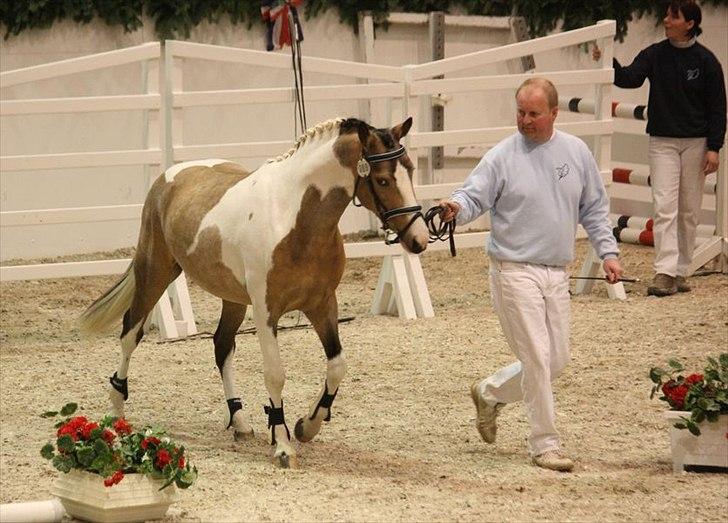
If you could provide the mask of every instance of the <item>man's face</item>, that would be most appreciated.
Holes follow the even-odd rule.
[[[540,88],[526,87],[519,92],[516,99],[517,105],[517,123],[519,132],[531,140],[539,143],[543,143],[549,140],[553,133],[554,122],[558,113],[558,106],[550,109],[545,94]]]

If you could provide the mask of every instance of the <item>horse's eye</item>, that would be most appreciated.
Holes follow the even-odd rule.
[[[377,180],[377,184],[383,187],[385,187],[389,185],[389,184],[388,180],[384,178],[381,178]]]

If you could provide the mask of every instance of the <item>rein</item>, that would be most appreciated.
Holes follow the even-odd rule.
[[[406,150],[404,146],[400,146],[399,148],[383,153],[368,155],[363,155],[357,164],[357,175],[352,200],[352,204],[357,207],[362,207],[361,202],[357,202],[356,195],[359,183],[361,179],[365,179],[370,193],[375,204],[376,213],[382,224],[382,229],[385,233],[384,243],[388,245],[400,242],[400,239],[418,218],[424,218],[421,212],[422,208],[420,205],[401,207],[389,210],[385,208],[374,187],[374,184],[370,175],[373,164],[400,158],[406,154]],[[396,232],[389,226],[389,219],[411,213],[415,213],[408,223],[402,230]],[[394,234],[394,238],[390,238]]]
[[[428,229],[429,235],[429,243],[433,243],[436,241],[449,241],[449,247],[452,258],[456,256],[456,251],[454,237],[454,233],[456,225],[456,221],[454,219],[449,222],[444,222],[442,221],[438,224],[435,223],[435,217],[440,215],[442,208],[438,206],[433,206],[425,214],[424,219]]]

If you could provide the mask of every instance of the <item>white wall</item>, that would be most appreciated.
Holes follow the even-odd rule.
[[[145,129],[142,111],[77,115],[3,116],[0,120],[0,151],[5,155],[145,148]],[[142,203],[149,181],[143,167],[26,172],[3,172],[0,178],[0,207],[1,211],[82,206]],[[47,30],[33,30],[0,42],[0,70],[4,71],[141,44],[155,39],[151,22],[130,35],[99,22],[81,26],[67,20]],[[183,142],[187,144],[293,139],[293,108],[290,104],[188,108],[184,114]],[[0,240],[0,259],[47,256],[105,250],[134,245],[139,221],[133,220],[102,227],[91,224],[69,224],[5,229]],[[144,93],[146,75],[140,65],[129,65],[93,73],[87,73],[1,89],[2,100],[30,98]],[[202,90],[293,86],[292,76],[288,72],[262,68],[239,67],[192,60],[185,63],[183,73],[185,90]],[[487,95],[454,97],[446,109],[446,129],[513,125],[514,107],[512,91]],[[357,36],[330,11],[324,16],[304,22],[304,55],[349,60],[360,60]],[[429,48],[427,28],[392,26],[388,32],[378,30],[375,48],[376,63],[394,65],[429,61]],[[190,41],[254,49],[263,49],[262,28],[206,23],[193,30]],[[505,44],[509,38],[507,31],[448,28],[446,35],[446,57]],[[728,65],[728,9],[705,8],[701,42],[715,52],[727,73]],[[662,30],[648,19],[632,22],[626,42],[616,44],[615,57],[628,64],[640,49],[662,38]],[[577,48],[534,55],[538,72],[596,67],[585,52]],[[357,102],[344,102],[336,104],[307,103],[309,125],[334,116],[358,114]],[[615,147],[631,161],[639,161],[647,147],[632,138],[628,141],[615,137]],[[647,85],[637,90],[614,89],[614,99],[631,102],[646,102]],[[368,222],[360,210],[356,215],[348,212],[341,227],[346,233],[360,228]],[[310,74],[305,77],[306,86],[351,82],[332,75]],[[484,148],[463,148],[452,153],[464,157],[458,167],[471,165]],[[517,72],[512,63],[481,71],[463,72],[460,76]],[[384,127],[382,103],[373,105],[371,124]],[[591,98],[594,94],[565,89],[563,94]],[[252,169],[265,158],[243,160],[244,165]],[[576,116],[562,113],[560,119],[567,120]]]

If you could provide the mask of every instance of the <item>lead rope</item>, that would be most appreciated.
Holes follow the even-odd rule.
[[[449,222],[443,222],[441,219],[438,225],[435,221],[435,218],[439,216],[442,209],[440,206],[433,206],[425,214],[424,219],[428,229],[429,235],[429,243],[433,243],[436,241],[449,241],[450,252],[452,257],[456,257],[456,251],[454,239],[454,233],[456,226],[456,220],[454,219]]]
[[[301,41],[303,41],[303,33],[297,9],[294,5],[287,1],[288,7],[289,26],[291,45],[292,68],[294,75],[294,136],[298,136],[297,126],[300,121],[303,133],[308,129],[306,116],[304,96],[301,45]]]

